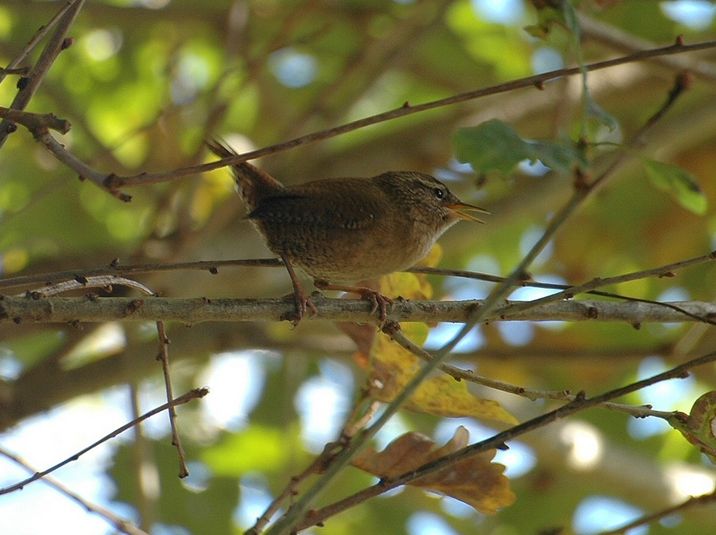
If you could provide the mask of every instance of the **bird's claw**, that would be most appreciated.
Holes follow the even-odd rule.
[[[282,319],[290,320],[294,327],[296,327],[307,313],[308,313],[312,316],[318,315],[318,309],[310,297],[306,297],[302,291],[295,291],[295,292],[286,296],[286,298],[292,298],[295,305],[295,311],[292,313],[288,313],[281,318]]]
[[[393,300],[377,291],[369,288],[363,288],[359,293],[362,298],[368,300],[372,303],[371,314],[375,314],[377,310],[379,313],[380,327],[387,321],[387,306],[393,304]]]

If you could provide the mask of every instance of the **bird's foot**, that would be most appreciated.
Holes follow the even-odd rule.
[[[295,315],[291,316],[282,317],[282,319],[290,319],[294,327],[298,325],[309,309],[312,315],[317,315],[318,311],[315,305],[310,298],[306,296],[293,268],[291,263],[288,258],[282,255],[281,258],[286,268],[291,280],[294,291],[293,296],[296,310]]]
[[[324,290],[334,290],[357,294],[363,299],[372,303],[371,314],[378,312],[381,327],[387,321],[387,307],[393,303],[392,299],[382,294],[378,291],[364,286],[354,286],[338,285],[332,284],[327,281],[320,279],[316,279],[313,284],[318,288]]]
[[[311,297],[307,297],[300,287],[293,292],[293,293],[286,296],[287,299],[293,299],[295,306],[295,312],[284,315],[281,319],[290,320],[294,327],[298,325],[305,315],[309,312],[312,317],[318,314],[318,310]]]
[[[357,290],[362,299],[368,300],[372,303],[371,314],[379,313],[380,325],[381,326],[387,321],[387,306],[393,304],[393,300],[375,290],[368,288],[358,287]]]

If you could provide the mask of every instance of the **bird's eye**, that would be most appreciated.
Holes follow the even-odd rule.
[[[445,191],[443,189],[439,188],[436,188],[433,190],[435,195],[438,199],[443,199],[445,195]]]

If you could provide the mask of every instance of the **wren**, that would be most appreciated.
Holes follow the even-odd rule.
[[[360,295],[373,301],[373,312],[380,307],[380,321],[386,319],[386,306],[392,301],[371,288],[336,284],[371,279],[411,267],[425,256],[439,237],[460,219],[482,222],[471,211],[489,213],[484,209],[462,202],[442,183],[428,174],[409,171],[391,171],[369,178],[338,178],[317,180],[297,185],[285,186],[265,172],[246,162],[231,165],[239,192],[248,210],[248,218],[262,236],[270,250],[281,257],[292,281],[296,306],[295,325],[299,322],[309,308],[315,315],[316,307],[304,293],[293,267],[297,266],[313,278],[317,288],[340,290]],[[221,158],[237,155],[232,149],[216,140],[206,142],[210,150]]]

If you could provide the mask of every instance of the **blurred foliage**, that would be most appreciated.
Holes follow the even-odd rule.
[[[294,0],[174,1],[88,1],[70,31],[75,41],[56,61],[27,110],[69,119],[73,128],[60,142],[95,169],[119,174],[164,171],[209,160],[202,140],[220,134],[241,151],[261,147],[377,113],[573,64],[618,56],[644,47],[641,38],[661,47],[682,35],[687,43],[715,38],[713,13],[689,24],[666,15],[666,2],[625,0],[573,2],[583,35],[575,51],[574,24],[534,8],[546,2],[513,1],[501,13],[479,0],[349,1]],[[596,176],[618,146],[661,106],[681,65],[653,59],[588,74],[586,102],[577,77],[416,114],[266,157],[259,164],[287,184],[323,177],[374,174],[390,169],[415,169],[442,177],[461,198],[491,209],[486,226],[456,225],[443,239],[440,266],[508,274],[572,192],[574,162]],[[283,324],[170,325],[175,393],[208,382],[213,393],[196,405],[178,408],[193,477],[185,483],[176,478],[176,458],[165,429],[145,445],[141,464],[137,459],[138,446],[111,442],[114,454],[103,481],[112,483],[113,497],[152,524],[184,527],[180,533],[236,533],[254,523],[257,507],[279,493],[337,431],[366,382],[365,356],[341,330],[324,322],[306,322],[295,329]],[[220,171],[130,190],[134,200],[126,205],[73,175],[20,127],[0,150],[0,266],[3,276],[107,265],[115,257],[126,263],[265,257],[270,254],[245,220],[227,172]],[[589,497],[608,496],[649,513],[704,490],[687,478],[676,488],[674,470],[688,468],[714,481],[714,466],[675,430],[638,428],[628,416],[595,409],[520,439],[536,461],[516,476],[507,468],[515,503],[488,517],[412,487],[362,504],[326,522],[327,534],[408,533],[408,521],[419,511],[437,514],[457,533],[537,533],[561,526],[573,531],[577,508]],[[652,267],[707,253],[713,247],[716,228],[716,115],[714,51],[670,57],[680,61],[699,59],[692,86],[608,184],[568,221],[530,270],[535,279],[574,283]],[[481,326],[452,363],[475,368],[480,374],[532,388],[597,393],[634,381],[657,364],[666,367],[712,350],[716,341],[711,326],[495,322]],[[66,358],[96,329],[2,323],[0,399],[3,429],[83,395],[102,401],[108,387],[142,382],[161,400],[155,342],[145,326],[119,325],[112,341],[95,341],[96,358],[70,365]],[[217,273],[168,272],[138,277],[165,296],[264,297],[287,294],[291,285],[282,270],[226,268]],[[644,299],[713,301],[716,271],[707,264],[667,277],[635,281],[609,290]],[[8,64],[61,3],[7,0],[0,5],[0,65]],[[627,401],[687,412],[696,398],[716,385],[714,367],[702,367],[673,394],[652,389]],[[372,447],[377,451],[407,431],[421,432],[440,444],[436,431],[446,424],[454,433],[459,424],[439,416],[403,411]],[[671,524],[654,524],[648,533],[715,533],[714,510],[702,506],[685,512]],[[480,298],[492,287],[485,283],[430,276],[428,286],[437,298]],[[469,386],[474,399],[494,399],[520,422],[553,407]],[[325,492],[318,507],[369,485],[375,478],[350,467]],[[567,437],[572,422],[593,430],[601,453],[592,464],[576,462],[574,454],[589,448]],[[238,355],[252,366],[212,375],[212,368]],[[0,105],[8,106],[17,91],[12,75],[0,83]],[[152,466],[158,484],[140,492],[140,466]],[[445,341],[447,326],[430,324],[429,344]],[[594,110],[604,110],[617,124],[604,125],[606,114],[594,120]],[[473,169],[458,161],[488,162],[487,169]],[[520,289],[513,298],[527,299],[542,295]],[[505,137],[521,152],[504,154]],[[224,382],[236,398],[218,397]],[[492,127],[500,136],[473,136]]]

